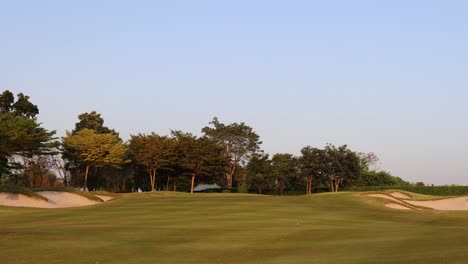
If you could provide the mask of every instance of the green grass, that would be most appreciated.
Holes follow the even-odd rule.
[[[0,263],[216,263],[428,263],[465,263],[468,258],[468,212],[445,212],[432,210],[412,211],[401,211],[383,207],[384,201],[355,193],[319,194],[308,196],[265,196],[242,194],[174,194],[166,192],[157,194],[145,193],[122,195],[120,199],[90,207],[59,209],[33,209],[0,207]]]

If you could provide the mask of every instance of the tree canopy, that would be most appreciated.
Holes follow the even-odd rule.
[[[67,131],[67,136],[63,138],[63,144],[69,149],[74,150],[73,152],[77,154],[77,159],[86,166],[83,188],[87,189],[87,180],[90,167],[94,166],[101,167],[108,165],[115,166],[119,166],[126,162],[125,157],[127,150],[127,148],[116,135],[110,133],[106,134],[99,134],[94,130],[85,128],[73,134]]]
[[[149,134],[144,134],[132,135],[129,144],[130,153],[137,163],[145,167],[150,177],[151,191],[155,190],[157,170],[172,165],[175,160],[175,140],[166,136],[160,136],[154,133]]]
[[[247,162],[253,154],[260,150],[260,144],[262,143],[258,134],[249,126],[244,123],[234,123],[226,125],[222,123],[215,117],[210,123],[213,127],[208,126],[203,128],[202,131],[207,137],[216,141],[216,142],[224,148],[223,154],[229,161],[227,171],[225,175],[226,177],[228,187],[232,188],[234,174],[237,167],[242,161]]]

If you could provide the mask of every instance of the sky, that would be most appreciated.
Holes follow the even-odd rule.
[[[378,167],[411,182],[421,181],[431,184],[468,184],[468,15],[468,1],[343,1],[245,1],[241,0],[229,1],[10,1],[0,0],[0,89],[29,95],[40,111],[38,118],[47,129],[54,130],[61,136],[73,128],[80,113],[95,111],[102,114],[106,126],[116,129],[125,140],[132,134],[154,132],[167,135],[174,128],[197,134],[215,116],[225,123],[244,122],[260,135],[264,151],[271,154],[288,152],[297,155],[304,146],[322,147],[327,143],[338,145],[347,144],[353,151],[373,152],[381,159]]]

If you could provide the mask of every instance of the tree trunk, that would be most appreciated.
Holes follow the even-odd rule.
[[[335,179],[335,192],[338,192],[340,181],[340,179]]]
[[[89,171],[90,165],[87,165],[86,167],[84,180],[84,184],[83,191],[88,191],[87,184],[87,180]]]
[[[234,162],[231,166],[231,168],[229,168],[229,172],[227,174],[226,172],[227,184],[230,189],[231,187],[232,189],[233,181],[233,176],[235,172],[235,170],[237,166],[237,162]]]
[[[151,192],[155,192],[155,185],[157,169],[153,169],[153,171],[150,171],[150,175],[151,187]]]
[[[333,178],[330,178],[330,191],[333,192],[334,192],[334,182]]]
[[[312,194],[312,186],[313,178],[314,177],[310,176],[308,178],[308,187],[309,193],[307,194]]]
[[[176,192],[177,190],[176,182],[176,178],[174,178],[173,181],[173,191]]]
[[[195,192],[194,191],[194,187],[195,177],[197,175],[193,174],[192,173],[191,184],[191,193]]]
[[[169,186],[170,176],[167,177],[166,189],[164,190],[168,191],[169,190]]]

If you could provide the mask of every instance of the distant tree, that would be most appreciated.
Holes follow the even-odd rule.
[[[279,185],[277,187],[277,192],[282,195],[284,192],[286,183],[290,180],[293,180],[298,174],[297,160],[292,154],[280,153],[281,154],[276,154],[272,157],[271,162],[271,166],[272,174],[275,179]]]
[[[27,118],[23,116],[14,115],[13,113],[0,113],[0,174],[9,174],[12,168],[19,168],[26,169],[29,159],[35,156],[46,155],[51,154],[52,150],[57,144],[56,138],[54,136],[56,131],[48,131],[42,127],[35,119]],[[22,160],[21,164],[15,161],[18,158]]]
[[[37,105],[33,104],[29,101],[30,97],[25,95],[22,93],[18,93],[16,103],[14,100],[14,95],[9,90],[5,90],[0,96],[0,113],[9,113],[13,114],[17,116],[22,116],[28,118],[35,118],[39,111]]]
[[[246,167],[246,172],[248,175],[248,180],[250,184],[256,188],[258,193],[263,194],[266,188],[271,185],[274,180],[274,175],[273,177],[271,162],[268,154],[254,154],[250,160]]]
[[[405,181],[402,179],[398,177],[392,176],[389,172],[381,171],[365,171],[354,181],[352,185],[355,186],[409,186],[410,184],[411,183]]]
[[[79,121],[75,124],[75,128],[72,132],[72,135],[73,134],[84,129],[89,129],[94,130],[99,134],[106,134],[110,133],[116,135],[118,135],[116,131],[105,126],[104,125],[104,120],[99,113],[96,113],[96,111],[93,111],[89,113],[83,113],[78,116]]]
[[[362,171],[362,164],[358,154],[352,151],[345,145],[338,147],[336,147],[328,143],[324,150],[325,154],[324,157],[324,161],[325,165],[323,171],[325,175],[329,182],[331,192],[338,192],[340,184],[350,184],[356,179],[357,179]]]
[[[233,177],[235,174],[236,169],[242,161],[248,161],[251,156],[259,150],[259,146],[261,142],[257,133],[254,132],[252,128],[243,123],[234,123],[227,125],[220,123],[216,116],[210,123],[214,127],[205,127],[201,130],[207,137],[214,140],[223,147],[223,156],[229,161],[225,176],[226,178],[228,187],[232,189]]]
[[[29,101],[30,97],[25,95],[19,92],[17,101],[13,104],[13,110],[14,114],[22,116],[29,118],[34,118],[39,112],[38,107]]]
[[[98,134],[96,131],[85,128],[73,134],[67,131],[67,135],[63,139],[63,145],[78,155],[76,158],[85,166],[84,189],[87,189],[87,181],[89,169],[94,166],[98,167],[109,166],[119,166],[129,161],[125,160],[127,148],[119,138],[115,135],[110,133],[106,134]]]
[[[172,134],[177,142],[176,152],[178,165],[184,170],[186,174],[190,175],[191,181],[191,194],[194,190],[195,179],[202,175],[211,177],[223,172],[226,165],[226,161],[222,156],[224,149],[218,145],[216,141],[207,137],[197,137],[189,133],[185,133],[180,131],[173,131]]]
[[[306,180],[306,194],[312,194],[312,186],[314,179],[320,180],[324,178],[327,164],[327,162],[325,159],[325,154],[324,150],[307,146],[301,150],[302,155],[299,159],[299,163],[300,173]]]
[[[71,180],[71,176],[68,170],[67,170],[65,161],[60,153],[55,154],[57,155],[53,155],[49,158],[52,164],[53,170],[57,172],[59,176],[59,177],[65,187],[69,185]]]
[[[378,164],[379,160],[378,156],[374,153],[373,152],[365,153],[359,152],[361,153],[357,153],[357,154],[361,161],[361,167],[362,167],[364,171],[371,170],[369,169],[373,168],[377,167],[377,162]]]
[[[56,175],[53,171],[53,165],[51,161],[50,156],[38,156],[29,161],[28,167],[25,168],[23,173],[24,179],[27,183],[26,185],[32,188],[37,187],[45,187],[54,186],[57,179]]]
[[[171,164],[175,162],[175,140],[166,136],[160,136],[154,133],[149,134],[144,134],[132,135],[129,144],[130,153],[137,163],[145,167],[150,177],[151,191],[155,192],[156,179],[157,173],[159,169],[170,166]]]
[[[12,110],[13,105],[14,101],[14,97],[13,93],[8,90],[5,90],[0,96],[0,112],[3,113],[10,113]]]

